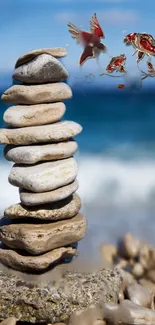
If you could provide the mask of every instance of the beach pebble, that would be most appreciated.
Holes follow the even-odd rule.
[[[132,284],[133,282],[137,282],[136,281],[133,276],[133,275],[126,271],[122,269],[120,269],[120,273],[122,277],[126,287],[127,284]]]
[[[36,57],[31,61],[24,64],[15,69],[14,73],[13,74],[13,79],[16,80],[29,84],[44,84],[42,83],[61,81],[67,79],[69,76],[68,72],[66,69],[59,60],[48,54],[40,54],[40,55]]]
[[[75,181],[65,186],[59,188],[55,190],[49,191],[48,192],[36,193],[24,190],[25,189],[20,189],[20,199],[22,204],[28,206],[35,206],[48,203],[55,202],[59,201],[68,197],[74,193],[78,188],[78,182],[76,179]]]
[[[53,221],[71,218],[76,215],[79,211],[81,207],[81,202],[80,198],[77,193],[63,200],[53,203],[45,205],[34,207],[27,207],[21,204],[16,204],[9,207],[5,209],[4,213],[5,217],[11,218],[14,219],[27,218],[31,218],[45,220],[53,220]]]
[[[103,308],[105,320],[109,322],[114,325],[118,324],[139,325],[137,324],[146,325],[151,325],[155,324],[155,312],[151,309],[140,306],[128,300],[124,300],[120,305],[114,304],[107,304],[109,303],[104,304]]]
[[[5,112],[3,116],[3,120],[4,120],[6,124],[12,127],[17,127],[34,126],[48,124],[56,122],[60,120],[64,114],[66,110],[66,106],[61,102],[57,102],[59,103],[52,103],[33,105],[20,105],[9,107]]]
[[[139,256],[139,261],[143,266],[146,271],[152,269],[154,269],[155,263],[155,248],[146,244],[142,244],[140,249]]]
[[[58,142],[67,140],[75,136],[81,132],[82,128],[78,123],[70,121],[62,121],[53,124],[47,125],[38,126],[21,128],[17,129],[0,129],[0,144],[6,144],[23,145],[46,143]]]
[[[48,144],[37,145],[25,146],[21,146],[7,145],[4,149],[4,154],[6,159],[13,162],[21,164],[34,164],[41,161],[49,161],[58,160],[70,157],[77,151],[78,147],[77,143],[76,142],[71,140],[72,141],[66,141],[58,143]]]
[[[140,246],[140,241],[133,237],[132,234],[128,233],[123,237],[123,238],[120,245],[120,252],[123,257],[128,258],[133,258],[137,257],[139,252]]]
[[[14,85],[8,89],[4,92],[1,98],[4,101],[8,103],[23,104],[33,104],[48,103],[52,103],[57,102],[68,99],[72,97],[72,93],[71,89],[67,84],[62,82],[57,82],[59,83],[53,83],[38,85]]]
[[[100,247],[100,254],[103,261],[105,265],[109,266],[107,267],[112,267],[114,262],[114,258],[116,257],[117,253],[117,247],[115,245],[109,244],[105,244]]]
[[[14,317],[10,317],[0,322],[0,325],[16,325],[16,323],[18,320]]]
[[[128,266],[128,260],[122,258],[118,256],[116,258],[115,268],[116,267],[120,269],[122,269]]]
[[[155,283],[155,270],[152,270],[148,271],[147,276],[147,280],[148,278],[151,282]]]
[[[12,168],[8,178],[10,183],[15,186],[23,188],[29,190],[33,192],[43,192],[50,191],[63,186],[69,184],[74,181],[77,175],[77,164],[74,158],[68,158],[66,159],[49,162],[40,163],[36,165],[31,166],[27,165],[17,165],[15,164]]]
[[[49,253],[42,254],[44,255],[34,256],[22,255],[22,253],[17,253],[16,251],[8,249],[0,249],[0,262],[7,266],[11,267],[14,269],[21,271],[42,271],[47,269],[51,265],[64,259],[64,258],[68,258],[72,257],[76,255],[76,249],[75,249],[71,247],[61,247],[48,252]]]
[[[24,54],[23,56],[20,56],[15,65],[15,68],[17,68],[22,65],[29,62],[38,56],[42,55],[43,54],[47,54],[52,56],[56,58],[60,58],[66,56],[67,54],[67,50],[64,48],[43,48],[41,49],[36,49]]]
[[[101,308],[94,305],[91,305],[91,306],[87,308],[84,310],[75,311],[70,317],[68,324],[68,325],[104,325],[103,318],[103,311]],[[97,323],[95,323],[99,321],[101,322]],[[103,324],[102,323],[103,321]]]
[[[134,264],[132,270],[132,272],[133,276],[137,279],[143,276],[144,274],[144,268],[142,264],[138,262]]]
[[[148,280],[149,279],[143,278],[139,280],[139,283],[151,293],[155,294],[155,284]]]
[[[148,290],[139,284],[135,283],[131,283],[133,284],[128,284],[126,288],[126,295],[127,299],[131,300],[134,303],[141,306],[151,308],[152,302],[152,296]]]
[[[5,225],[0,227],[0,238],[2,242],[6,245],[11,248],[18,249],[22,249],[33,255],[38,255],[56,248],[62,247],[68,245],[75,243],[83,238],[86,232],[87,224],[85,217],[78,213],[75,217],[61,221],[44,223],[36,223],[32,222],[28,224],[29,223],[16,223]]]

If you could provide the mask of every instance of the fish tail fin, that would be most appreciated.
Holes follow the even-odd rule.
[[[80,58],[79,64],[80,64],[81,67],[85,62],[87,59],[92,58],[94,57],[93,48],[94,47],[88,46],[87,45],[83,52]]]

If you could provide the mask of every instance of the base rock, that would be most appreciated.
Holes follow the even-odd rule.
[[[41,285],[40,280],[38,283],[26,282],[19,277],[19,276],[7,273],[1,270],[0,273],[1,293],[0,306],[0,319],[4,319],[13,315],[19,320],[33,323],[40,322],[53,323],[67,321],[72,313],[77,310],[83,310],[93,304],[97,305],[101,302],[112,302],[116,303],[118,300],[118,295],[120,287],[121,279],[119,272],[116,270],[102,270],[89,273],[83,273],[76,271],[65,271],[62,277],[55,281],[51,280],[48,284]]]

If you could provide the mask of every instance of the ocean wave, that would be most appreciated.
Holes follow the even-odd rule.
[[[79,167],[78,174],[79,187],[78,192],[81,197],[83,205],[91,207],[92,206],[100,208],[105,206],[114,205],[123,206],[133,204],[153,204],[155,201],[155,160],[145,160],[125,161],[111,157],[107,158],[103,155],[85,155],[77,154],[76,158]],[[19,196],[18,189],[8,183],[8,176],[10,172],[12,163],[8,162],[2,162],[0,165],[1,174],[0,199],[0,211],[3,211],[8,205],[19,202]]]
[[[138,203],[149,204],[155,202],[155,160],[149,159],[151,160],[134,160],[126,161],[119,159],[115,159],[114,157],[106,158],[101,155],[97,156],[93,155],[84,155],[78,157],[79,172],[78,176],[79,184],[80,184],[79,191],[84,203],[88,205],[102,206],[111,205],[122,205]]]

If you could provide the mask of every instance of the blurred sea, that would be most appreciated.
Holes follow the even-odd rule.
[[[111,91],[92,88],[85,88],[82,86],[73,88],[73,99],[66,102],[67,110],[64,119],[73,120],[80,123],[83,127],[83,132],[76,139],[79,145],[79,150],[76,156],[79,166],[78,178],[80,186],[78,191],[81,197],[83,206],[82,210],[88,220],[88,233],[81,243],[83,251],[87,254],[88,250],[92,252],[102,242],[116,242],[123,233],[128,231],[155,244],[155,135],[155,91],[137,91],[132,92],[121,90]],[[18,191],[16,187],[9,185],[7,179],[11,167],[11,163],[4,160],[3,155],[3,149],[1,145],[0,150],[0,169],[1,173],[0,182],[0,210],[2,215],[4,209],[9,205],[19,201]],[[0,127],[4,126],[2,120],[3,112],[8,106],[1,102],[0,105]]]

